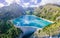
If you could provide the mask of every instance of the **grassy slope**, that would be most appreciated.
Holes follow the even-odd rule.
[[[38,8],[38,9],[34,11],[37,13],[37,16],[48,19],[48,20],[52,20],[53,21],[54,20],[55,22],[55,20],[59,15],[60,17],[60,7],[52,5],[45,5],[42,9]]]
[[[52,24],[44,28],[43,28],[43,30],[38,30],[35,34],[35,35],[39,37],[39,36],[45,36],[48,35],[49,36],[49,35],[55,35],[55,34],[59,34],[60,33],[60,23],[59,20],[56,20],[56,18],[60,16],[60,7],[57,6],[54,6],[54,5],[47,5],[42,8],[42,9],[40,9],[40,11],[38,11],[39,12],[38,15],[38,16],[53,21],[56,23]],[[38,9],[39,10],[39,9]],[[36,11],[35,12],[36,12]]]

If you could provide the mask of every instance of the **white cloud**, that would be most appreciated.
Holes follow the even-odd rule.
[[[18,4],[20,3],[20,0],[6,0],[4,1],[8,3],[8,5],[9,5],[14,2]]]
[[[16,3],[19,4],[21,3],[21,0],[15,0]]]
[[[29,7],[38,7],[40,5],[32,5]]]
[[[4,4],[0,3],[0,8],[4,6]]]
[[[8,3],[9,6],[12,2],[13,3],[14,0],[6,0],[4,1]]]
[[[35,0],[31,0],[31,2],[37,1]]]
[[[23,7],[28,7],[29,5],[29,3],[23,3]]]
[[[40,5],[44,5],[48,3],[60,4],[60,0],[41,0],[41,2],[37,4],[37,0],[30,0],[30,2],[33,2],[38,5],[30,5],[28,1],[28,3],[23,3],[22,5],[21,0],[5,0],[8,4],[9,5],[14,2],[15,2],[20,5],[24,7],[29,7],[27,6],[34,7],[38,7]]]
[[[30,6],[31,7],[35,7],[39,5],[37,5],[30,5],[28,1],[28,3],[25,3],[21,4],[21,0],[5,0],[6,3],[7,1],[8,5],[9,5],[14,2],[17,2],[15,3],[19,4],[24,7],[29,7]],[[30,0],[30,2],[36,2],[34,3],[36,4],[37,2],[37,0]]]
[[[29,5],[31,6],[29,7],[38,7],[40,5],[44,5],[49,3],[54,4],[59,4],[60,6],[60,0],[41,0],[41,2],[36,5]],[[37,3],[37,0],[32,0],[29,2],[35,2],[35,4]],[[28,6],[27,4],[26,6]]]
[[[37,1],[38,0],[32,0],[29,2],[34,2],[36,5]]]
[[[60,4],[60,0],[42,0],[40,4],[40,5],[44,5],[48,3],[56,4]]]
[[[33,5],[28,2],[29,3],[23,3],[23,5],[21,6],[26,7],[38,7],[39,5],[39,3],[37,4],[37,0],[30,0],[30,2],[34,2],[34,3],[38,5],[34,5]]]
[[[37,0],[35,2],[36,5],[37,1]]]

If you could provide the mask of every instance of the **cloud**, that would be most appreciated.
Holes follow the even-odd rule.
[[[28,7],[29,5],[29,3],[23,3],[23,7]]]
[[[21,3],[21,0],[15,0],[16,3],[19,4]]]
[[[8,3],[8,5],[12,3],[13,3],[14,0],[6,0],[4,1]]]
[[[60,4],[60,0],[42,0],[40,4],[40,5],[44,5],[49,3],[56,4]]]
[[[27,2],[23,3],[25,2],[22,3],[23,0],[5,0],[8,4],[9,5],[14,2],[15,2],[20,5],[24,7],[39,7],[37,6],[41,5],[39,6],[44,5],[49,3],[58,4],[60,5],[60,0],[30,0],[30,1],[26,3]],[[31,5],[30,2],[34,2],[36,4],[38,5]],[[37,3],[37,1],[42,1],[39,3]]]
[[[0,8],[4,6],[4,4],[0,3]]]
[[[6,0],[4,1],[8,3],[8,5],[9,5],[15,2],[15,3],[19,4],[20,2],[20,0]]]
[[[8,5],[12,4],[14,2],[24,7],[35,7],[39,5],[31,5],[30,2],[33,2],[36,4],[37,4],[37,0],[29,0],[31,1],[26,3],[23,2],[22,4],[22,0],[5,0],[5,3],[6,1]]]
[[[5,3],[6,1],[8,5],[12,4],[14,2],[24,7],[30,7],[28,6],[33,7],[35,7],[35,5],[32,5],[31,6],[30,2],[35,2],[33,3],[37,4],[37,1],[38,0],[30,0],[29,2],[25,3],[23,2],[22,4],[22,0],[5,0]],[[37,6],[39,5],[36,5]]]
[[[39,5],[32,5],[29,7],[39,7]]]
[[[37,0],[30,0],[30,2],[24,3],[23,2],[23,7],[38,7],[39,5],[38,6],[39,2],[37,5]]]
[[[32,3],[33,1],[36,5],[37,1],[38,0],[31,0]]]
[[[35,0],[31,0],[31,2],[37,1]]]
[[[29,5],[26,4],[28,3],[23,4],[24,7],[36,7],[47,4],[49,3],[54,4],[59,4],[60,6],[60,0],[41,0],[41,2],[39,3],[37,3],[37,0],[32,0],[29,2],[33,2],[38,5],[31,5],[28,1]]]

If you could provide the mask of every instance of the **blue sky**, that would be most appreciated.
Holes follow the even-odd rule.
[[[46,5],[44,4],[51,3],[60,4],[60,0],[0,0],[0,7],[2,7],[6,5],[10,5],[11,3],[15,2],[20,5],[24,7],[35,7],[36,6],[37,7],[41,5]]]

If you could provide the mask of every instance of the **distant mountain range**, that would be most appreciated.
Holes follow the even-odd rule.
[[[11,4],[9,6],[5,6],[1,8],[0,9],[0,19],[6,19],[4,20],[15,18],[20,16],[21,15],[25,15],[26,13],[23,7],[15,3]]]
[[[30,11],[30,14],[32,14],[37,7],[30,7],[24,8],[18,4],[17,3],[13,3],[8,6],[5,6],[1,8],[0,9],[0,19],[4,19],[7,20],[8,18],[8,20],[19,17],[21,15],[26,15],[26,11]],[[51,5],[55,6],[59,6],[60,8],[60,5],[52,4],[46,4],[50,6]],[[45,5],[41,6],[39,6],[40,9],[44,7]]]

